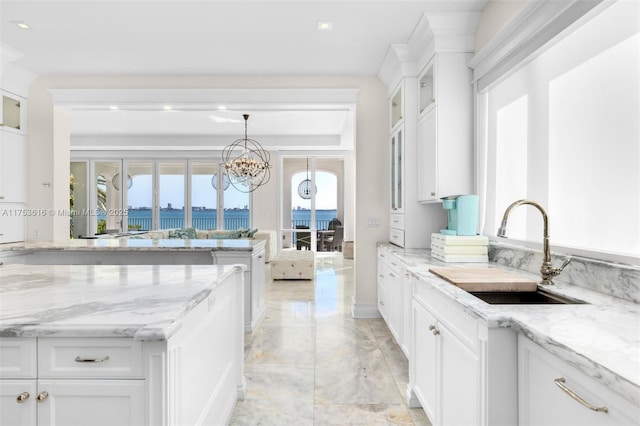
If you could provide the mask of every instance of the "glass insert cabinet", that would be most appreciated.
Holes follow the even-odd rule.
[[[2,94],[2,102],[0,105],[0,128],[5,129],[9,129],[20,130],[22,120],[21,115],[21,101],[17,97],[13,97],[10,95]]]
[[[391,210],[395,213],[401,213],[403,210],[403,205],[404,201],[403,196],[403,182],[404,160],[403,155],[404,151],[403,146],[404,142],[403,137],[403,130],[400,126],[391,136],[390,142],[391,156]]]

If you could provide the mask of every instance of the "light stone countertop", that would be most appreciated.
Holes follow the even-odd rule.
[[[68,251],[81,250],[93,250],[116,251],[126,250],[147,251],[160,251],[164,252],[173,250],[188,251],[252,251],[261,245],[265,245],[265,240],[241,239],[147,239],[124,238],[114,238],[110,239],[74,239],[57,242],[42,242],[9,244],[3,247],[2,250],[9,251],[54,250]]]
[[[635,303],[574,285],[559,282],[553,286],[544,288],[549,292],[586,302],[585,304],[549,305],[491,305],[429,272],[429,267],[487,267],[503,269],[526,277],[538,279],[538,275],[494,263],[444,263],[430,258],[429,249],[404,249],[388,244],[380,244],[406,264],[409,271],[443,295],[455,302],[469,315],[480,320],[489,327],[510,327],[634,404],[640,407],[640,305]]]
[[[207,297],[217,285],[234,273],[245,269],[245,265],[212,266],[171,265],[7,265],[0,267],[0,337],[130,337],[139,341],[168,340],[181,326],[182,318],[201,301]]]

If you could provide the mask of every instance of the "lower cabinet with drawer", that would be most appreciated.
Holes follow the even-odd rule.
[[[640,408],[590,378],[586,375],[520,334],[518,339],[519,373],[518,377],[519,389],[519,425],[561,425],[565,426],[578,425],[582,426],[597,425],[640,425]]]
[[[407,267],[390,252],[383,247],[378,247],[378,260],[377,264],[378,272],[378,308],[381,315],[384,319],[393,336],[407,358],[409,358],[411,305],[410,301],[411,295],[407,270]]]
[[[85,426],[100,425],[219,425],[229,421],[237,399],[243,398],[245,389],[243,363],[243,276],[238,272],[221,283],[205,298],[184,315],[173,334],[169,338],[155,337],[141,342],[128,337],[0,337],[0,425],[81,425]]]
[[[517,392],[516,375],[517,369],[515,357],[508,356],[516,351],[516,334],[510,329],[490,329],[485,324],[466,313],[456,302],[448,299],[414,274],[410,274],[413,295],[412,304],[412,341],[410,363],[409,403],[413,406],[422,406],[433,425],[514,425],[517,421]]]
[[[89,339],[67,338],[16,338],[0,340],[1,373],[0,388],[0,423],[8,425],[56,425],[93,424],[99,419],[100,424],[121,425],[145,425],[146,385],[142,367],[142,343],[122,338]],[[15,357],[19,351],[24,360],[36,360],[26,366]]]

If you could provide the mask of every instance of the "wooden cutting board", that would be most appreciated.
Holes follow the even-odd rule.
[[[537,282],[528,278],[522,277],[512,273],[498,269],[490,268],[431,268],[429,271],[466,291],[481,292],[508,292],[535,291],[537,288]]]

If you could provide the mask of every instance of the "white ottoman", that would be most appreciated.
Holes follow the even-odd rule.
[[[287,250],[278,253],[271,261],[271,278],[275,280],[291,279],[293,280],[314,279],[315,269],[315,252],[311,251]]]

